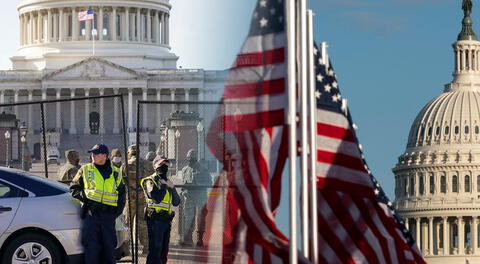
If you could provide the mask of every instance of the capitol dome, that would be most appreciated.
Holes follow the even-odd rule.
[[[15,57],[11,58],[14,70],[52,70],[62,68],[92,56],[98,57],[132,69],[175,69],[178,58],[171,50],[169,43],[169,20],[171,5],[168,0],[103,0],[99,1],[77,0],[21,0],[18,9],[20,21],[20,46]],[[93,10],[95,19],[87,21],[79,21],[78,13],[87,10]]]
[[[480,262],[480,234],[479,230],[480,216],[480,44],[473,30],[469,12],[465,12],[465,16],[462,22],[462,30],[453,46],[455,57],[453,81],[445,86],[442,93],[427,104],[420,112],[411,126],[405,153],[399,156],[398,162],[393,170],[395,177],[395,205],[397,212],[404,220],[405,225],[411,232],[426,259],[430,263],[465,263],[467,259],[472,263]]]

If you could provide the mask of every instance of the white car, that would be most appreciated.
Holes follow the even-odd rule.
[[[20,171],[0,167],[0,263],[5,264],[30,263],[48,264],[67,263],[74,264],[83,262],[83,248],[80,241],[81,224],[80,213],[80,202],[70,196],[68,186]],[[120,216],[116,221],[117,239],[117,259],[129,254],[129,230]]]

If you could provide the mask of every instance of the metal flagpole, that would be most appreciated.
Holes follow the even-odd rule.
[[[92,50],[93,52],[93,56],[95,56],[95,30],[96,32],[95,23],[95,13],[92,8],[93,13],[92,28],[91,35],[92,33],[92,38],[93,42],[92,40],[93,50]],[[88,16],[88,12],[87,10],[87,14]]]
[[[297,204],[296,163],[297,149],[296,126],[296,55],[296,40],[295,0],[285,0],[286,21],[287,37],[287,48],[288,98],[288,122],[289,144],[289,156],[290,194],[290,254],[289,263],[297,263],[298,258],[297,253],[298,248],[297,245]]]
[[[309,129],[310,132],[309,137],[309,163],[310,171],[309,169],[310,191],[310,204],[311,242],[311,248],[310,259],[314,264],[318,263],[318,224],[317,205],[316,156],[316,133],[317,135],[315,112],[316,114],[316,94],[315,96],[316,87],[315,82],[316,78],[315,73],[314,56],[313,21],[313,14],[312,10],[307,10],[307,46],[308,68],[308,85]]]
[[[301,198],[301,226],[302,232],[301,237],[303,254],[308,260],[309,254],[309,218],[308,211],[309,207],[308,176],[308,155],[307,151],[308,147],[307,108],[307,68],[307,36],[306,13],[306,0],[299,0],[298,16],[299,20],[299,37],[297,38],[299,41],[299,68],[300,78],[299,82],[301,101],[302,102],[301,106],[300,121],[301,129],[300,127],[301,135]]]

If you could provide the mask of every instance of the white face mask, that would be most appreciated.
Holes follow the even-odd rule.
[[[121,163],[122,162],[122,158],[120,157],[114,157],[112,160],[113,163]]]

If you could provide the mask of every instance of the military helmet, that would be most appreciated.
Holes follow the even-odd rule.
[[[128,148],[128,154],[132,155],[136,155],[137,151],[137,145],[130,145]]]
[[[197,151],[194,149],[190,149],[187,153],[187,154],[186,158],[189,159],[197,159]]]
[[[156,153],[152,151],[149,151],[146,156],[145,159],[148,161],[153,161],[155,159],[156,155]]]

